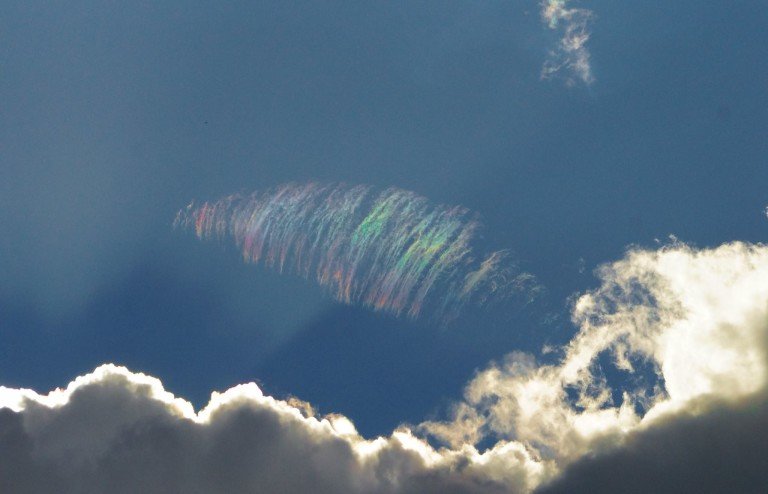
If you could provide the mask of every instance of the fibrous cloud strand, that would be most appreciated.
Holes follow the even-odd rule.
[[[193,229],[199,238],[231,238],[238,245],[245,261],[313,279],[338,301],[348,304],[358,304],[395,315],[416,318],[428,312],[430,317],[440,321],[448,321],[456,317],[467,303],[481,304],[501,300],[513,293],[536,291],[532,276],[516,270],[507,251],[497,251],[480,257],[474,244],[480,225],[476,217],[463,207],[434,205],[413,192],[392,188],[377,193],[367,186],[310,183],[284,185],[274,189],[245,196],[233,195],[211,203],[193,204],[179,212],[175,224],[179,227]]]

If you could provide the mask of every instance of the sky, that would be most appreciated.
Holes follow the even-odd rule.
[[[768,10],[759,2],[553,0],[188,2],[8,1],[0,5],[0,378],[0,489],[4,492],[155,492],[763,492],[768,482],[768,192]],[[395,190],[423,208],[394,207],[391,221],[413,221],[459,206],[473,226],[466,270],[438,277],[427,301],[444,301],[457,294],[448,281],[464,279],[490,253],[504,251],[510,272],[527,279],[494,304],[473,298],[449,322],[426,311],[416,316],[329,291],[329,284],[243,256],[244,236],[199,236],[193,227],[173,227],[179,211],[233,197],[271,197],[281,188],[360,186],[379,193]],[[299,193],[291,209],[267,215],[296,263],[295,237],[316,235],[323,254],[345,273],[358,257],[415,238],[398,232],[349,248],[358,217],[333,207],[314,224],[296,215],[318,210]],[[342,217],[352,222],[338,236],[346,254],[340,256],[318,226]],[[386,273],[373,263],[374,294]]]

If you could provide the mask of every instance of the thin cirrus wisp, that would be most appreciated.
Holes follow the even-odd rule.
[[[375,193],[371,187],[358,185],[308,183],[283,185],[265,192],[229,196],[214,202],[193,203],[179,212],[174,223],[176,228],[193,229],[198,238],[205,239],[232,237],[246,262],[258,263],[282,273],[289,272],[314,280],[328,291],[337,301],[347,304],[360,304],[375,310],[416,319],[427,311],[439,321],[453,320],[467,303],[483,304],[495,299],[503,299],[531,281],[532,275],[517,272],[507,251],[497,251],[478,259],[472,244],[480,225],[474,214],[459,206],[432,205],[424,198],[412,192],[394,188]]]

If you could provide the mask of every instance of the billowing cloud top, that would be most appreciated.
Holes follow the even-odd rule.
[[[450,420],[400,427],[389,436],[372,439],[361,438],[350,419],[339,415],[315,416],[311,406],[295,399],[284,401],[265,396],[255,384],[242,385],[213,396],[208,406],[196,413],[190,404],[165,392],[159,380],[108,364],[48,395],[0,387],[0,471],[0,492],[349,492],[353,493],[440,492],[492,493],[497,492],[684,492],[757,492],[768,484],[768,282],[768,246],[739,243],[699,250],[677,243],[655,250],[630,250],[624,258],[599,269],[600,287],[575,299],[572,319],[579,329],[554,364],[541,364],[533,356],[516,353],[478,373],[467,385],[463,401],[455,405]]]

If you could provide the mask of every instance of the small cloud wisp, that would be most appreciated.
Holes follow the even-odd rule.
[[[589,27],[594,18],[593,12],[583,8],[569,7],[569,0],[544,0],[541,4],[541,15],[548,28],[561,33],[561,37],[556,48],[550,50],[548,59],[544,63],[541,73],[542,79],[548,79],[562,72],[566,72],[565,79],[567,84],[572,85],[579,81],[587,85],[593,83],[595,79],[593,75],[590,60],[590,54],[586,46],[591,34]]]

